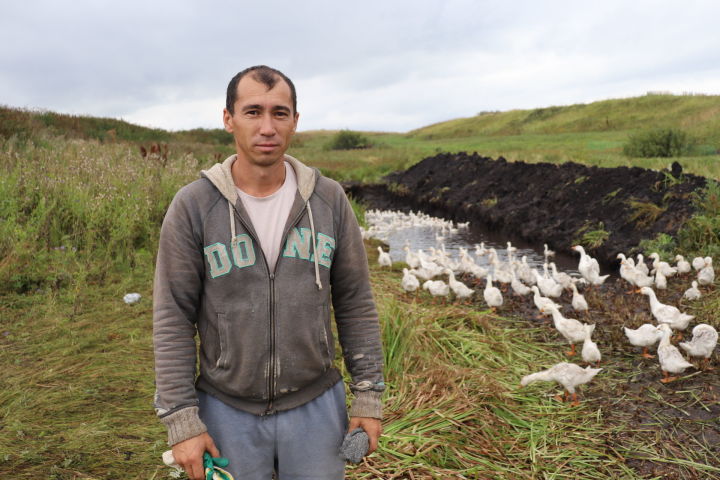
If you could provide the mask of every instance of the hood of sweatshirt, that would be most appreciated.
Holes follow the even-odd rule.
[[[221,163],[217,163],[209,169],[201,171],[201,176],[208,178],[230,203],[234,206],[238,198],[236,186],[232,177],[231,167],[237,156],[235,153]],[[308,201],[314,189],[316,181],[315,171],[298,160],[291,156],[286,154],[283,159],[291,164],[297,177],[298,191],[304,202]]]
[[[239,198],[230,168],[237,157],[235,153],[221,163],[217,163],[207,170],[202,170],[201,175],[209,180],[227,200],[230,220],[231,244],[236,241],[236,234],[235,215]],[[311,239],[316,237],[313,216],[309,200],[314,190],[317,179],[316,171],[289,155],[285,154],[284,158],[292,167],[296,175],[299,195],[308,211],[312,235]],[[320,280],[318,255],[314,254],[314,258],[316,278],[316,283],[319,289],[323,288]],[[310,242],[313,249],[317,248],[314,242]]]

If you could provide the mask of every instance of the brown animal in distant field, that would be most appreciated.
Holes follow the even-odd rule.
[[[164,168],[167,164],[168,156],[169,152],[169,148],[168,144],[152,143],[149,152],[144,146],[140,146],[140,151],[143,158],[151,158],[156,161]]]

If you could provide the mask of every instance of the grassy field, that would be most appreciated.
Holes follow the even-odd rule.
[[[0,132],[0,362],[5,370],[0,378],[0,478],[101,479],[170,479],[170,471],[161,465],[160,454],[166,449],[165,434],[152,409],[153,381],[151,333],[152,274],[160,221],[175,191],[232,150],[215,130],[178,134],[47,114],[41,118],[3,111],[14,119],[18,134]],[[626,465],[636,455],[655,455],[667,463],[686,463],[685,446],[670,453],[650,445],[629,442],[614,450],[612,441],[624,428],[607,422],[605,412],[588,402],[574,410],[545,396],[546,386],[519,389],[517,383],[529,365],[548,365],[561,360],[560,351],[544,342],[541,332],[518,319],[496,317],[474,307],[431,305],[426,299],[415,301],[400,296],[398,264],[391,271],[372,270],[385,343],[388,385],[385,430],[380,450],[364,463],[349,470],[349,478],[486,478],[509,479],[562,478],[640,478]],[[606,166],[631,164],[663,169],[668,159],[627,159],[619,152],[634,124],[630,119],[615,130],[568,128],[574,122],[596,125],[588,119],[560,120],[560,111],[540,113],[508,111],[508,122],[532,115],[548,122],[545,130],[487,126],[485,115],[478,117],[486,130],[440,124],[408,134],[367,133],[374,145],[371,149],[339,152],[324,149],[334,132],[302,132],[289,152],[336,178],[372,181],[441,151],[469,151],[516,160],[561,162],[570,160]],[[702,117],[696,105],[683,121],[675,108],[676,119],[710,145],[715,116]],[[680,158],[686,171],[719,178],[717,155]],[[157,142],[169,143],[168,159],[141,156],[139,146]],[[125,306],[121,297],[132,290],[144,295],[139,305]],[[712,313],[718,302],[717,296],[705,299],[697,308]],[[702,465],[687,467],[712,477],[717,471]],[[635,122],[653,117],[652,111],[635,116]],[[682,97],[693,104],[707,97]],[[600,376],[596,388],[610,388]]]

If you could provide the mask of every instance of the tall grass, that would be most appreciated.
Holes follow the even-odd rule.
[[[163,169],[156,163],[144,158],[130,146],[121,144],[103,145],[91,142],[53,138],[42,143],[6,141],[0,145],[0,244],[3,254],[0,270],[0,290],[23,292],[66,284],[71,276],[81,271],[101,279],[112,266],[122,268],[132,267],[138,260],[138,255],[152,254],[156,248],[158,229],[168,205],[178,187],[196,177],[199,160],[190,155],[174,157]]]

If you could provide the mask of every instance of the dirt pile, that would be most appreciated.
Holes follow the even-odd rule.
[[[679,164],[675,163],[670,171],[656,171],[633,167],[604,168],[571,163],[564,164],[509,162],[501,157],[496,160],[475,154],[457,153],[429,157],[405,171],[392,173],[385,178],[385,183],[377,185],[346,185],[348,192],[373,208],[413,209],[458,221],[470,221],[538,245],[546,243],[553,249],[570,253],[572,245],[580,243],[594,256],[607,265],[615,264],[617,252],[629,253],[644,239],[654,238],[660,233],[674,234],[694,212],[691,194],[705,186],[706,178],[683,173]]]

